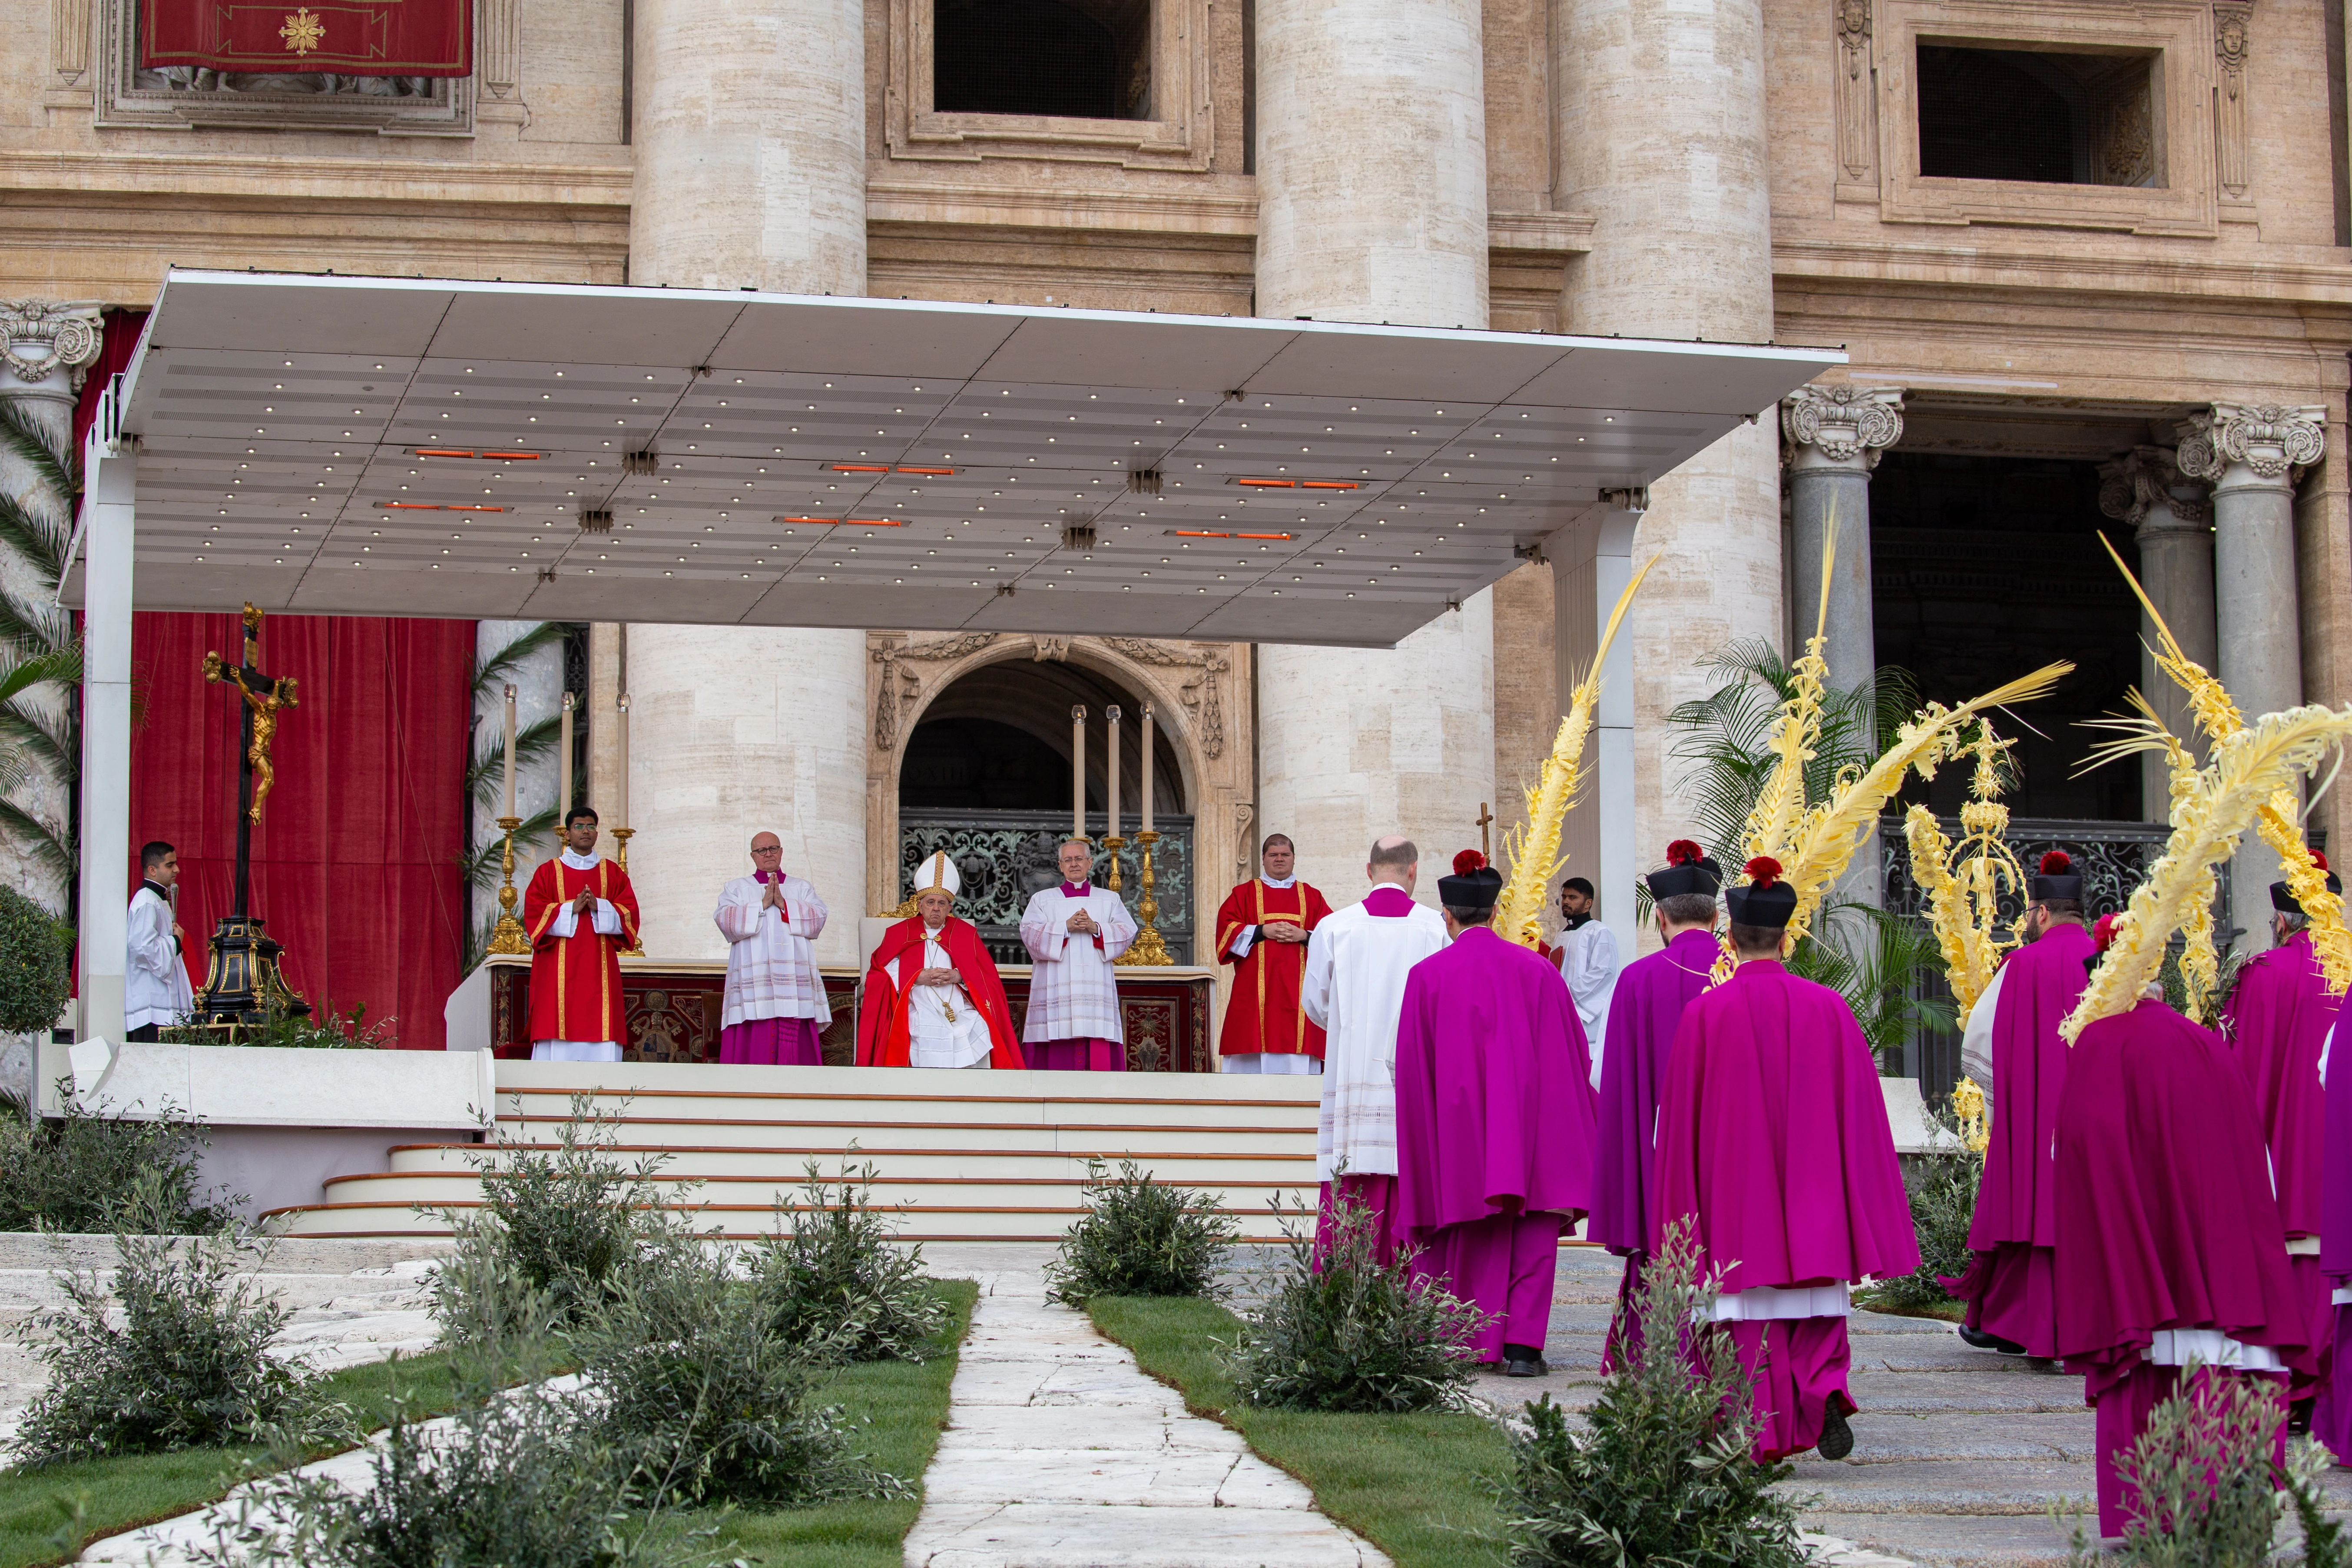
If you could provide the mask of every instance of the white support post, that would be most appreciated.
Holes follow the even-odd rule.
[[[121,1045],[125,1026],[131,718],[131,669],[137,457],[131,438],[116,437],[114,409],[104,406],[90,429],[84,454],[84,663],[79,935],[80,1023],[78,1037]]]
[[[1588,782],[1566,823],[1563,840],[1570,874],[1585,876],[1596,886],[1598,917],[1618,938],[1621,952],[1630,957],[1639,952],[1635,883],[1643,863],[1635,829],[1633,650],[1630,622],[1621,631],[1602,670],[1602,686],[1594,731],[1587,742]],[[1553,537],[1546,550],[1553,563],[1558,707],[1564,717],[1577,679],[1586,671],[1610,613],[1631,576],[1633,543],[1640,512],[1613,505],[1595,510]]]

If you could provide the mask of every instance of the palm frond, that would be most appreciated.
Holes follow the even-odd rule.
[[[0,495],[0,542],[16,550],[35,569],[43,586],[53,590],[64,567],[64,558],[71,535],[71,518],[63,514],[62,503],[57,515],[29,507],[17,498]]]
[[[62,647],[75,641],[72,613],[60,607],[26,599],[13,594],[0,593],[0,643],[26,644],[40,647]]]
[[[70,883],[79,863],[76,844],[68,827],[38,818],[16,802],[0,797],[0,835],[19,843],[37,862]]]
[[[79,456],[71,448],[69,434],[54,435],[30,416],[23,403],[10,401],[0,404],[0,447],[26,464],[48,490],[58,497],[60,508],[68,510],[80,489]]]
[[[502,728],[479,738],[466,773],[465,786],[476,803],[487,805],[499,795],[502,784],[504,748]],[[518,731],[516,750],[518,769],[551,753],[560,741],[561,717],[545,719]]]
[[[0,702],[9,701],[37,687],[50,683],[77,685],[82,678],[81,650],[77,644],[59,648],[37,647],[0,648]]]
[[[495,835],[460,858],[461,873],[469,887],[485,889],[499,887],[503,877],[503,835]],[[544,836],[553,843],[557,816],[551,807],[524,817],[515,832],[518,887],[527,880],[534,865],[532,841]]]
[[[552,645],[560,645],[570,632],[569,622],[541,622],[505,644],[486,659],[478,663],[470,689],[477,702],[493,697],[499,688],[530,654]]]

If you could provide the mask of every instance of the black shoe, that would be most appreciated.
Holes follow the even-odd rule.
[[[2290,1405],[2286,1430],[2290,1436],[2305,1436],[2309,1435],[2315,1399],[2296,1401]]]
[[[1853,1446],[1853,1437],[1844,1412],[1833,1395],[1826,1405],[1822,1432],[1815,1448],[1820,1457],[1827,1460],[1842,1460],[1851,1453]]]
[[[1955,1325],[1956,1334],[1967,1344],[1975,1349],[1994,1351],[2006,1355],[2023,1355],[2026,1348],[2018,1342],[1972,1328],[1963,1323]]]
[[[1506,1343],[1503,1347],[1504,1363],[1501,1374],[1515,1377],[1539,1377],[1548,1374],[1549,1368],[1543,1357],[1540,1347]]]

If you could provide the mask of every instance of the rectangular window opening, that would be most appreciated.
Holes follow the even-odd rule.
[[[939,111],[1145,121],[1154,118],[1152,70],[1152,0],[933,0],[933,110]]]
[[[1950,44],[1920,40],[1916,53],[1919,170],[1923,177],[2159,188],[2167,185],[2161,120],[2161,51],[2076,53]]]

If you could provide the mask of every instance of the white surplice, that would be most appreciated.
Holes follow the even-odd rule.
[[[733,879],[725,884],[713,920],[730,943],[722,1026],[774,1018],[812,1019],[823,1030],[832,1015],[812,943],[824,928],[829,910],[812,885],[801,878],[786,875],[781,881],[785,910],[763,907],[764,886],[754,875]]]
[[[1583,1026],[1589,1047],[1592,1085],[1598,1089],[1601,1068],[1605,1026],[1622,963],[1617,941],[1612,930],[1594,917],[1576,930],[1561,931],[1558,946],[1558,963]]]
[[[132,1030],[151,1025],[173,1026],[193,1011],[193,994],[180,945],[173,933],[173,911],[154,884],[143,882],[130,901],[126,926],[125,1027]]]
[[[1310,937],[1302,984],[1302,1004],[1308,1018],[1327,1031],[1318,1124],[1317,1180],[1328,1183],[1341,1165],[1350,1176],[1398,1173],[1395,1125],[1394,1058],[1402,996],[1408,973],[1415,963],[1443,949],[1449,942],[1443,918],[1433,908],[1416,903],[1401,917],[1375,916],[1361,903],[1336,911],[1319,923]]]
[[[1124,1028],[1117,996],[1113,964],[1137,937],[1138,929],[1118,894],[1088,883],[1082,896],[1071,897],[1058,885],[1034,894],[1019,925],[1024,942],[1034,962],[1023,1039],[1029,1043],[1089,1038],[1124,1042]],[[1067,932],[1068,918],[1085,909],[1100,931],[1099,946],[1095,937]]]
[[[2006,973],[2005,966],[1998,970],[1970,1009],[1963,1032],[1960,1050],[1962,1072],[1982,1089],[1988,1125],[1994,1109],[1996,1087],[1992,1068],[1992,1041],[2001,984]]]
[[[912,985],[908,1016],[909,1065],[916,1068],[959,1068],[989,1067],[992,1043],[985,1019],[961,982],[952,986]],[[926,938],[919,963],[911,951],[904,952],[882,967],[894,985],[904,991],[911,984],[914,974],[925,968],[955,969],[955,964],[931,928],[926,927]]]

